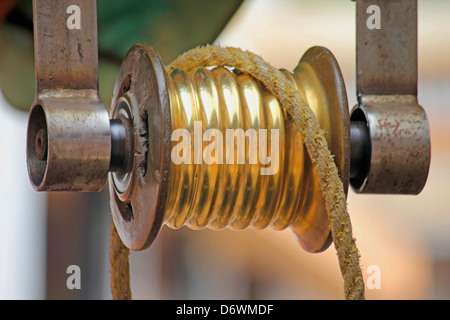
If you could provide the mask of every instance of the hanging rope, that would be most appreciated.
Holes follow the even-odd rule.
[[[212,66],[227,66],[236,68],[251,75],[262,83],[280,102],[282,106],[291,117],[301,133],[305,145],[319,178],[326,207],[329,214],[331,232],[344,282],[344,290],[345,298],[351,300],[364,299],[364,284],[359,260],[360,256],[353,237],[351,223],[346,204],[346,198],[342,182],[339,177],[337,168],[330,153],[325,136],[314,114],[300,94],[279,70],[270,65],[257,55],[240,49],[231,47],[206,46],[197,48],[187,52],[174,61],[168,68],[169,73],[175,69],[181,69],[188,71],[199,67]],[[128,281],[128,285],[124,289],[129,290],[129,275],[128,256],[125,262],[124,257],[114,250],[123,250],[116,244],[112,245],[118,241],[118,234],[113,232],[111,242],[111,258],[120,257],[118,261],[111,261],[112,283],[122,283],[121,279]],[[121,286],[112,286],[113,297],[122,296],[117,290],[121,290]],[[131,292],[123,294],[127,297],[131,297]],[[127,271],[127,275],[121,273]]]
[[[124,245],[119,236],[115,227],[114,222],[113,221],[111,227],[110,250],[110,259],[111,281],[111,288],[112,296],[113,300],[131,300],[132,297],[131,292],[130,278],[129,259],[129,249]]]

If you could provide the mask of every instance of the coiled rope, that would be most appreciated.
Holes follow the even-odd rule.
[[[249,74],[259,81],[278,99],[282,106],[292,118],[294,124],[298,127],[319,179],[323,196],[330,221],[330,226],[342,276],[344,281],[344,295],[347,300],[357,300],[364,299],[364,283],[360,263],[360,255],[352,234],[352,227],[346,204],[346,198],[342,182],[330,151],[323,131],[306,101],[280,71],[266,62],[256,54],[233,47],[224,47],[208,45],[190,50],[179,57],[167,68],[169,73],[176,69],[181,69],[187,71],[200,67],[213,66],[224,66],[233,67]],[[111,235],[111,241],[110,258],[112,291],[113,299],[131,299],[130,279],[129,272],[128,250],[121,242],[113,225]]]

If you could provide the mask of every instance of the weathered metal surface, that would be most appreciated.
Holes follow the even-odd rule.
[[[94,98],[46,99],[37,100],[30,113],[27,140],[27,150],[28,170],[32,184],[38,191],[100,191],[105,184],[110,162],[111,141],[108,116],[104,106]],[[36,152],[43,145],[47,145],[46,157]],[[40,136],[48,138],[41,141]]]
[[[98,52],[97,29],[97,14],[96,1],[88,0],[35,0],[33,4],[35,45],[35,66],[37,92],[54,89],[89,89],[98,91]],[[74,19],[80,18],[79,30],[76,26],[69,28],[72,14]],[[79,8],[79,12],[71,10],[74,5]]]
[[[356,4],[357,8],[357,83],[358,105],[354,109],[351,116],[352,127],[352,148],[351,177],[350,182],[356,192],[365,193],[396,194],[419,194],[424,187],[427,180],[430,162],[430,131],[426,113],[417,101],[417,0],[378,1],[358,0]]]
[[[132,141],[133,148],[132,157],[127,171],[110,173],[109,180],[112,214],[118,233],[126,246],[134,250],[142,250],[149,246],[156,237],[162,225],[167,202],[168,191],[171,162],[171,119],[168,92],[166,84],[164,67],[157,52],[148,46],[136,45],[130,51],[124,60],[117,80],[113,97],[114,105],[110,115],[112,119],[121,117],[131,120],[133,130]]]
[[[378,1],[368,0],[356,0],[357,18],[357,89],[359,95],[377,95],[404,94],[417,95],[417,0],[382,0]],[[373,5],[380,7],[380,29],[369,29],[367,25],[371,15],[376,13],[368,8]]]
[[[352,112],[352,118],[362,112],[364,118],[367,124],[371,142],[370,146],[371,160],[365,177],[354,177],[350,181],[357,192],[384,194],[419,194],[427,182],[430,160],[430,130],[426,114],[414,96],[404,96],[390,101],[390,96],[364,96],[361,105]]]
[[[40,191],[100,191],[105,184],[110,164],[111,150],[111,139],[109,117],[105,107],[99,98],[98,89],[98,68],[96,10],[96,1],[86,0],[67,1],[63,0],[35,0],[33,3],[34,13],[36,84],[36,97],[30,112],[27,141],[27,159],[29,176],[34,187]],[[72,16],[78,20],[75,27],[70,26]]]

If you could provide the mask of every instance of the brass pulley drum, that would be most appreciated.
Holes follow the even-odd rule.
[[[225,67],[201,68],[188,72],[176,69],[169,75],[156,51],[148,45],[136,45],[129,52],[123,62],[116,82],[111,113],[111,123],[117,123],[118,130],[112,130],[112,140],[117,142],[128,156],[108,177],[114,223],[124,244],[132,250],[142,250],[152,243],[164,223],[173,229],[187,226],[193,229],[209,228],[217,230],[222,228],[241,229],[249,227],[259,229],[270,227],[278,231],[290,227],[303,248],[310,252],[320,252],[332,243],[328,215],[324,205],[319,181],[299,132],[276,98],[251,76]],[[306,52],[293,72],[282,71],[306,99],[325,132],[327,141],[347,191],[350,163],[349,137],[350,133],[348,107],[345,86],[337,63],[331,52],[322,47],[314,47]],[[209,164],[192,161],[195,157],[201,156],[211,142],[202,142],[201,149],[194,151],[194,137],[188,144],[192,151],[188,163],[175,164],[170,157],[180,142],[171,137],[176,129],[185,129],[193,138],[199,122],[202,136],[208,129],[217,129],[225,135],[226,130],[251,130],[268,132],[277,129],[279,141],[278,155],[275,174],[262,175],[260,170],[268,166],[260,163],[249,163],[249,156],[255,144],[260,148],[260,144],[247,138],[244,148],[232,147],[234,161],[244,151],[246,163],[218,161]],[[230,151],[224,148],[215,152],[224,155]],[[260,156],[261,150],[254,150]]]

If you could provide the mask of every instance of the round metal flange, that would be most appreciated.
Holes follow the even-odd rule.
[[[116,228],[121,239],[126,246],[133,250],[142,250],[148,247],[155,239],[163,222],[169,182],[170,164],[171,137],[171,129],[169,100],[166,83],[164,66],[157,52],[148,46],[138,44],[131,48],[123,62],[116,82],[111,113],[112,119],[123,117],[131,119],[133,135],[131,158],[127,170],[120,173],[110,173],[109,180],[112,214]]]
[[[294,72],[294,76],[302,94],[311,108],[325,133],[329,148],[337,166],[338,172],[343,182],[345,194],[347,194],[349,182],[350,164],[350,125],[348,103],[344,81],[336,59],[328,49],[321,47],[311,47],[303,56]],[[305,165],[305,172],[308,176],[303,187],[311,190],[303,201],[314,203],[314,205],[302,206],[310,209],[302,214],[303,218],[291,227],[302,247],[309,252],[321,252],[328,248],[332,241],[328,213],[325,207],[318,178],[310,160],[308,156]]]

